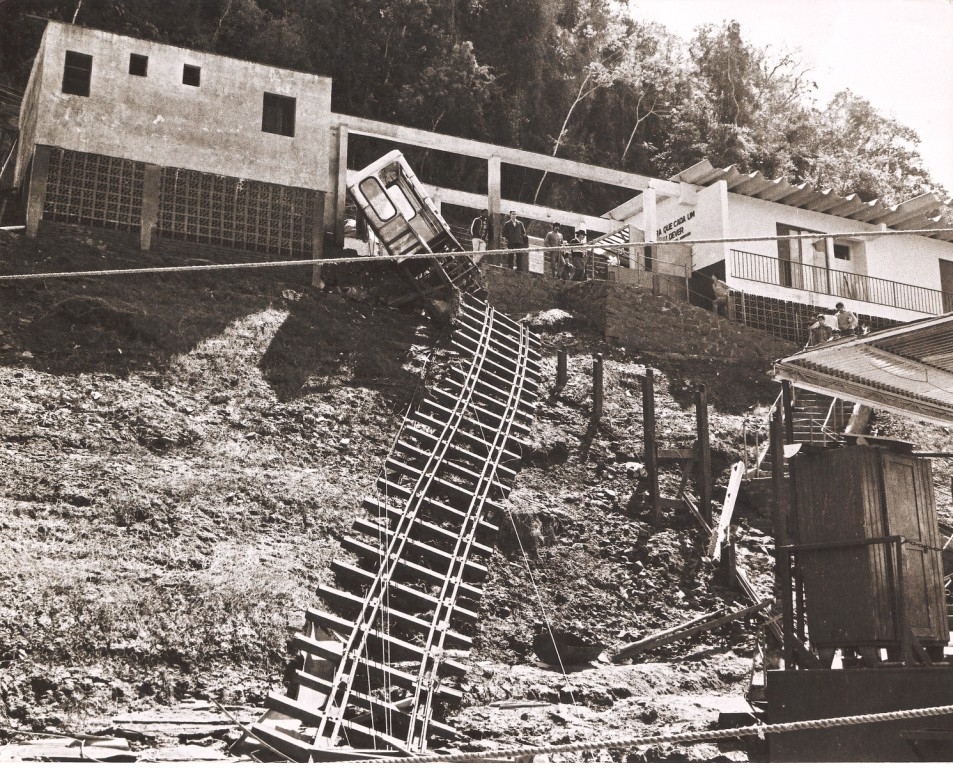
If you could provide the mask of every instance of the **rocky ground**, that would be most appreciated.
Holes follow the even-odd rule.
[[[332,580],[328,566],[380,469],[402,417],[433,373],[448,329],[434,326],[420,310],[389,310],[381,300],[406,288],[390,270],[326,269],[324,290],[313,289],[305,270],[266,270],[120,278],[58,279],[0,284],[0,736],[15,744],[26,732],[87,733],[107,728],[133,738],[133,750],[156,750],[184,741],[222,752],[241,733],[210,701],[232,707],[241,721],[250,722],[270,689],[280,689],[289,636],[300,628],[318,582]],[[569,348],[569,384],[540,400],[532,449],[512,494],[494,557],[463,708],[449,717],[477,749],[543,743],[567,743],[709,727],[721,712],[742,709],[761,619],[742,620],[618,665],[607,662],[612,652],[634,639],[720,608],[747,605],[743,595],[720,584],[715,565],[704,556],[707,540],[688,512],[668,512],[658,526],[632,497],[643,443],[638,375],[656,366],[659,436],[662,447],[688,447],[694,438],[694,412],[679,395],[709,374],[732,375],[716,361],[691,361],[691,380],[677,362],[637,359],[604,344],[573,318],[556,312],[530,318],[544,339],[544,370],[552,383],[557,345]],[[82,259],[0,232],[0,271],[7,273],[129,266],[128,257],[91,238]],[[744,450],[743,434],[764,426],[767,402],[716,402],[710,415],[714,468],[720,486]],[[538,661],[532,639],[546,623],[607,647],[602,660],[564,672]],[[754,510],[740,510],[741,561],[765,596],[770,595],[770,527]],[[746,759],[749,743],[568,754],[574,760]],[[598,429],[591,422],[591,356],[598,351],[606,357],[606,405]],[[154,725],[199,708],[206,726]],[[673,464],[663,474],[663,495],[674,496],[681,475]],[[950,439],[935,430],[919,437]]]

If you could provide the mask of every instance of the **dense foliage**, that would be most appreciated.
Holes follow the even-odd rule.
[[[812,96],[816,86],[796,56],[747,43],[737,22],[699,27],[691,41],[682,40],[660,26],[623,13],[612,0],[8,0],[0,5],[0,84],[23,89],[43,25],[39,15],[121,33],[329,75],[334,78],[334,110],[665,177],[707,157],[717,167],[736,163],[742,171],[760,170],[769,175],[895,203],[924,191],[944,191],[931,179],[918,152],[916,134],[849,91],[838,93],[828,105],[818,106]],[[557,189],[550,180],[529,173],[504,178],[507,196],[553,203],[566,194],[583,194],[583,188]],[[467,170],[460,164],[451,171],[460,179]]]

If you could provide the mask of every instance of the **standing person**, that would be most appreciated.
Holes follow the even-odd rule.
[[[730,289],[726,282],[719,279],[716,275],[712,275],[713,306],[712,311],[729,319],[729,305]]]
[[[808,339],[805,348],[812,347],[827,342],[832,338],[834,329],[826,323],[826,317],[823,313],[819,313],[816,317],[816,322],[810,326]]]
[[[493,234],[493,229],[492,222],[489,218],[488,209],[483,209],[480,216],[473,219],[470,230],[472,241],[472,250],[475,252],[482,252],[487,250],[487,244],[492,240]],[[478,264],[483,257],[481,256],[474,256],[473,261]]]
[[[563,244],[563,236],[561,232],[559,223],[553,223],[551,230],[546,235],[544,239],[544,246],[550,249],[557,248]],[[562,260],[562,252],[558,250],[548,250],[544,252],[550,264],[551,273],[554,278],[558,278],[561,274]]]
[[[509,213],[509,219],[503,224],[502,231],[502,235],[506,242],[506,249],[519,249],[526,248],[527,236],[525,227],[521,221],[516,218],[516,212],[512,209]],[[516,253],[510,253],[507,257],[509,262],[508,266],[511,268],[516,268]]]
[[[859,321],[856,314],[846,309],[843,302],[838,302],[835,306],[837,311],[835,317],[837,324],[837,329],[841,337],[846,337],[855,335],[859,335]]]
[[[573,248],[570,252],[570,258],[572,270],[572,279],[579,281],[583,280],[585,275],[585,251],[581,248]],[[586,235],[585,231],[577,228],[574,238],[570,240],[569,244],[580,246],[586,243]]]

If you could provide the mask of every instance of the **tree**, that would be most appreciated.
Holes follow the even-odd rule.
[[[945,189],[931,180],[917,148],[921,140],[912,129],[881,113],[866,99],[845,90],[836,94],[824,110],[816,113],[817,125],[816,143],[813,149],[813,164],[806,178],[817,186],[829,187],[839,194],[857,193],[864,200],[880,198],[890,205],[931,190],[945,196]]]

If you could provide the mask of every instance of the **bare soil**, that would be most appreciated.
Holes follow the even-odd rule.
[[[390,269],[325,269],[325,290],[314,289],[302,268],[0,283],[0,738],[17,739],[17,731],[88,732],[107,727],[116,715],[143,710],[192,708],[209,698],[238,708],[249,720],[271,689],[281,689],[289,636],[300,628],[317,583],[332,580],[328,566],[382,465],[404,414],[443,361],[447,328],[437,327],[418,309],[390,310],[381,300],[407,289]],[[561,393],[547,392],[539,404],[534,438],[501,526],[462,710],[447,715],[477,749],[526,744],[567,743],[711,726],[719,711],[743,707],[759,619],[737,622],[615,666],[607,656],[629,641],[719,608],[746,604],[740,592],[722,586],[693,516],[669,512],[658,526],[633,496],[643,443],[639,374],[656,365],[659,437],[663,447],[688,447],[695,437],[694,410],[683,408],[669,390],[683,391],[710,374],[733,375],[716,361],[690,379],[676,361],[645,361],[610,347],[558,312],[532,318],[544,339],[546,375],[554,382],[556,346],[570,348],[569,383]],[[91,238],[82,256],[66,256],[55,247],[0,233],[0,273],[131,266],[131,257]],[[719,484],[742,454],[742,430],[763,427],[767,403],[746,400],[741,386],[722,388],[739,396],[710,412],[712,449]],[[538,662],[533,640],[546,624],[607,647],[602,660],[564,671]],[[769,528],[764,518],[738,511],[742,561],[766,596],[771,593]],[[569,755],[574,760],[746,759],[745,744],[730,744]],[[598,351],[606,357],[606,404],[601,425],[591,426],[591,356]],[[220,750],[240,732],[219,725],[193,737]],[[135,744],[152,750],[184,739],[170,727]],[[681,473],[674,464],[664,468],[663,496],[675,496]]]

